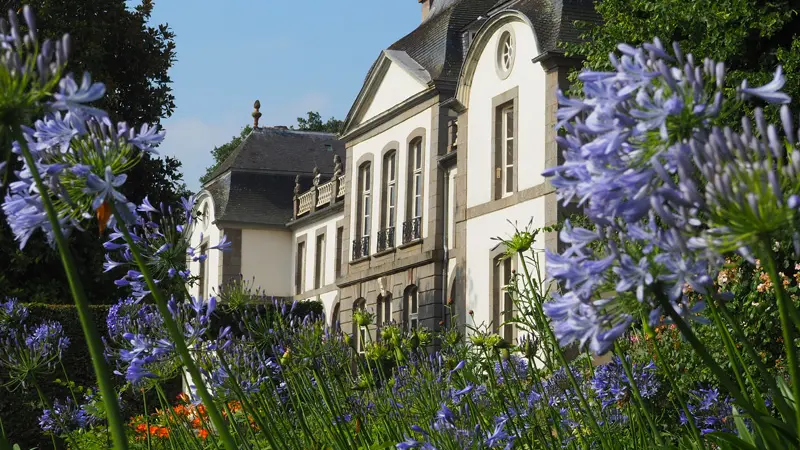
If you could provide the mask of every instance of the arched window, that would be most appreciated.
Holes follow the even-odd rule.
[[[408,161],[408,183],[407,194],[406,221],[403,225],[403,242],[406,243],[421,238],[421,221],[423,202],[424,179],[423,174],[424,161],[423,140],[420,136],[409,142]]]
[[[391,293],[387,293],[384,295],[378,297],[377,304],[377,324],[379,328],[390,324],[392,320],[392,298]]]
[[[340,331],[340,317],[339,319],[340,311],[340,304],[337,302],[334,307],[331,314],[330,321],[330,327],[333,332],[337,332]]]
[[[202,218],[203,230],[205,230],[208,228],[210,221],[209,205],[206,203],[203,208],[202,213]]]
[[[359,167],[358,176],[358,211],[356,223],[356,234],[357,238],[354,242],[353,255],[353,259],[359,259],[369,255],[369,240],[371,229],[371,197],[371,189],[372,185],[371,174],[371,162],[365,162]]]
[[[403,313],[404,323],[404,327],[408,330],[417,328],[418,324],[418,289],[415,285],[411,285],[406,288],[404,295]]]
[[[377,249],[379,251],[389,249],[394,247],[394,234],[396,219],[396,198],[397,194],[396,177],[397,173],[396,166],[396,158],[397,154],[394,149],[385,154],[383,161],[382,187],[381,208],[381,229],[378,236]]]
[[[356,311],[364,311],[366,304],[366,299],[360,298],[353,303],[353,316],[352,321],[353,337],[355,340],[355,348],[358,353],[363,353],[367,339],[367,333],[368,331],[366,326],[359,326],[356,320],[355,315]]]

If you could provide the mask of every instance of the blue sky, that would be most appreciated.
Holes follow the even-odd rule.
[[[343,120],[360,88],[367,71],[382,50],[417,26],[420,21],[420,6],[416,0],[346,0],[231,0],[224,2],[205,0],[162,0],[156,1],[151,23],[168,23],[176,34],[177,60],[171,70],[176,107],[173,116],[163,121],[167,136],[159,150],[161,154],[178,157],[183,163],[184,178],[191,190],[199,190],[198,178],[211,163],[210,149],[226,142],[252,120],[250,115],[255,98],[261,100],[261,125],[292,125],[308,111],[319,111],[325,120],[332,116]]]

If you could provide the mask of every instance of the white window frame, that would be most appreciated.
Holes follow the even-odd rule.
[[[493,274],[493,292],[491,293],[492,305],[492,327],[494,331],[509,343],[512,343],[515,333],[515,328],[513,324],[507,324],[501,327],[501,324],[513,318],[514,310],[513,300],[506,288],[511,282],[513,278],[514,262],[512,258],[503,259],[501,255],[494,259]]]
[[[515,132],[514,116],[515,112],[513,103],[506,106],[501,109],[501,138],[500,142],[502,146],[501,153],[502,160],[500,165],[502,173],[501,186],[502,197],[506,197],[513,194],[514,190],[513,182],[516,163],[514,152],[515,139],[514,130]]]
[[[397,155],[397,151],[390,151],[384,158],[384,183],[385,195],[383,208],[384,208],[382,217],[384,221],[383,228],[387,229],[395,226],[396,220],[396,206],[397,188],[396,184],[397,178],[397,172],[396,167]]]
[[[424,179],[423,178],[423,162],[422,139],[418,138],[411,142],[411,152],[410,156],[412,160],[412,175],[411,188],[412,186],[411,218],[415,219],[422,216],[422,192]]]
[[[404,326],[408,330],[413,330],[419,326],[419,308],[418,287],[413,286],[406,289],[404,296],[404,315],[405,321]]]

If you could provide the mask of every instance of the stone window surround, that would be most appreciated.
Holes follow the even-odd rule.
[[[325,275],[328,256],[327,253],[327,225],[318,228],[315,232],[315,246],[314,277],[314,284],[315,290],[324,288],[327,284],[325,281],[326,276]],[[318,246],[320,236],[323,236],[323,251],[321,259],[318,255],[320,254],[320,250]],[[320,264],[320,269],[319,271],[321,280],[318,282],[316,275],[316,266],[318,259]],[[319,283],[319,287],[315,286]]]
[[[421,147],[421,172],[422,176],[421,189],[421,217],[423,217],[423,224],[425,217],[425,184],[426,156],[428,152],[426,141],[426,136],[427,130],[423,127],[418,127],[410,132],[406,140],[406,152],[407,156],[406,161],[406,200],[405,221],[411,220],[413,212],[414,190],[413,182],[414,164],[413,156],[410,151],[412,143],[419,139]],[[420,235],[422,238],[422,232],[420,229]],[[423,226],[421,222],[420,227]]]
[[[374,193],[375,178],[374,173],[374,155],[371,153],[366,153],[360,157],[355,166],[355,181],[354,190],[356,197],[353,206],[354,211],[353,218],[354,216],[355,233],[352,233],[356,240],[362,237],[363,227],[363,218],[361,217],[363,209],[362,200],[362,192],[361,173],[362,167],[369,162],[370,168],[370,187],[371,197],[370,201],[373,201],[374,197],[371,193]],[[372,216],[369,220],[374,220],[374,210]],[[372,232],[372,226],[370,228]]]
[[[384,179],[386,158],[390,152],[395,152],[395,222],[393,225],[397,231],[398,215],[398,200],[400,199],[399,188],[401,180],[400,177],[401,171],[398,171],[400,150],[400,143],[395,140],[385,145],[381,152],[380,182],[381,189],[380,206],[379,231],[385,229],[387,225],[385,222],[389,218],[387,216],[388,212],[383,209],[387,205],[386,201],[387,191],[387,186]],[[398,233],[395,231],[396,237]]]
[[[498,156],[502,161],[502,152],[506,150],[498,146],[500,138],[502,119],[499,113],[502,109],[510,103],[513,108],[514,120],[514,167],[512,185],[512,194],[518,192],[519,162],[519,108],[520,104],[519,99],[519,88],[518,86],[496,96],[492,100],[492,138],[491,142],[492,148],[492,160],[490,176],[491,176],[491,186],[492,192],[491,199],[498,200],[503,198],[505,191],[504,182],[499,187],[496,178],[498,166],[499,168]],[[503,166],[501,170],[506,170]]]
[[[305,280],[305,271],[307,260],[306,255],[308,251],[308,245],[307,241],[308,237],[307,233],[300,235],[298,235],[294,243],[295,261],[295,278],[300,277],[300,280],[294,279],[294,290],[296,295],[302,294],[306,291]],[[301,244],[303,244],[302,266],[298,266],[301,262],[301,256],[298,250]]]

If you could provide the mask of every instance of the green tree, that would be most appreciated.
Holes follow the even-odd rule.
[[[201,183],[205,183],[210,180],[213,173],[217,168],[233,151],[237,149],[242,142],[250,133],[253,129],[251,125],[246,125],[240,132],[238,136],[233,136],[229,142],[220,146],[216,147],[211,151],[214,162],[211,166],[206,169],[206,173],[200,178]]]
[[[785,92],[795,98],[800,98],[800,76],[796,75],[800,67],[800,38],[796,32],[800,27],[800,4],[791,0],[729,0],[707,1],[685,0],[605,0],[594,3],[602,19],[602,24],[584,24],[585,43],[566,47],[569,53],[585,56],[584,67],[595,70],[610,70],[608,54],[615,51],[620,42],[637,45],[659,37],[666,47],[674,41],[678,41],[684,54],[691,53],[699,58],[709,57],[717,61],[725,61],[728,70],[726,96],[731,100],[735,95],[735,88],[746,77],[750,85],[759,85],[771,80],[777,65],[781,64],[787,77]],[[738,120],[745,108],[737,103],[726,120],[730,123]],[[774,107],[769,113],[772,119],[777,119]]]
[[[307,118],[297,117],[297,129],[304,131],[313,131],[335,133],[337,134],[341,132],[343,125],[343,121],[331,117],[327,122],[323,122],[319,113],[310,111],[307,114]]]
[[[238,136],[233,136],[229,142],[220,146],[216,147],[211,151],[214,162],[211,166],[206,169],[206,173],[200,178],[201,183],[205,183],[209,181],[214,171],[236,149],[253,129],[250,125],[243,127]],[[307,112],[307,118],[298,117],[296,126],[290,128],[302,131],[313,131],[334,133],[338,133],[342,130],[343,122],[332,117],[326,122],[322,122],[321,115],[317,112]]]
[[[106,85],[106,97],[97,105],[110,113],[112,120],[138,124],[145,122],[156,123],[171,114],[175,106],[168,71],[175,59],[174,35],[166,25],[147,25],[154,6],[152,0],[143,0],[137,7],[129,8],[124,0],[26,0],[36,12],[38,27],[45,38],[56,38],[68,32],[72,36],[73,50],[67,70],[79,76],[85,71]],[[71,303],[71,297],[58,254],[46,244],[42,234],[31,239],[24,251],[20,251],[4,219],[0,221],[0,295],[17,296],[22,300],[50,303]],[[123,190],[131,201],[138,203],[147,195],[153,204],[174,202],[187,193],[180,169],[181,162],[173,158],[148,157],[129,174]],[[83,233],[76,233],[71,236],[71,245],[90,299],[96,303],[114,302],[122,293],[112,282],[119,274],[103,274],[104,251],[98,240],[96,228]],[[0,7],[19,9],[21,2],[14,0],[0,0]]]

